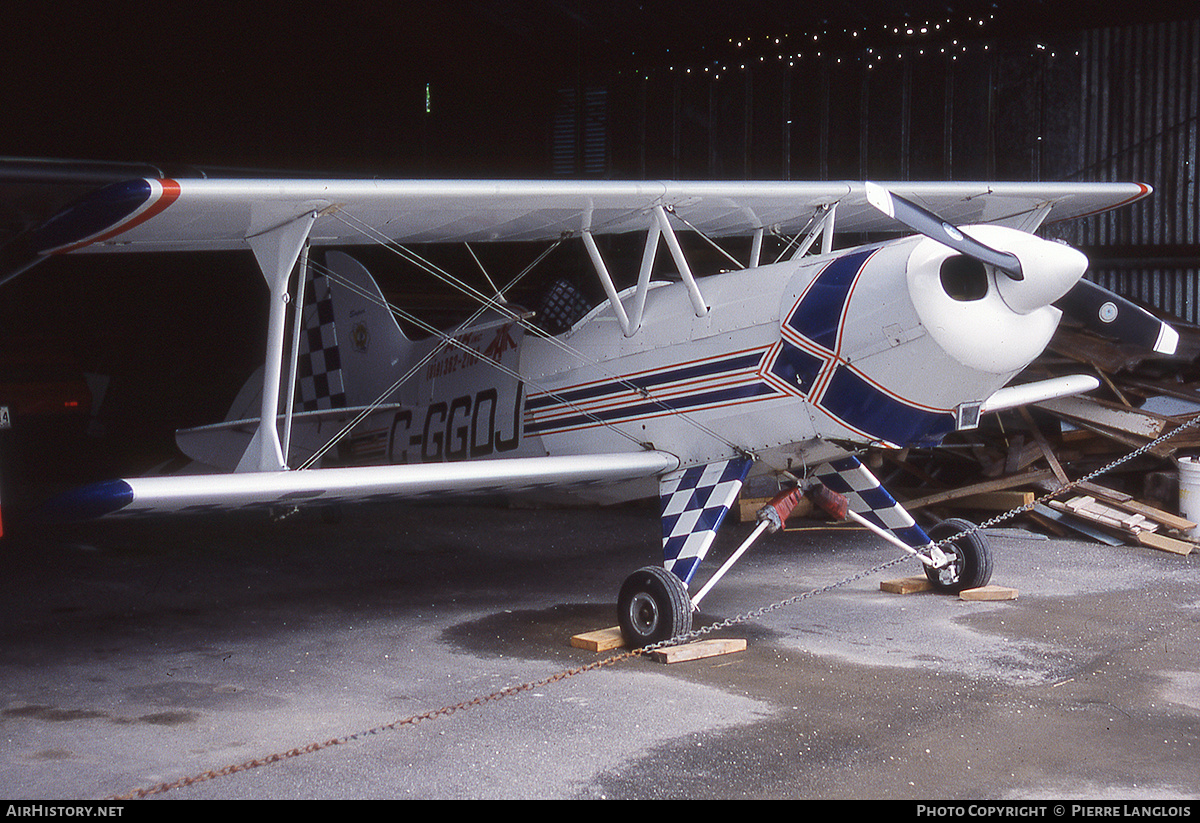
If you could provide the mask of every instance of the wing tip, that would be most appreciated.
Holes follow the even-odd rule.
[[[75,489],[53,498],[42,505],[37,512],[37,518],[45,522],[75,522],[94,519],[117,512],[133,502],[134,492],[130,484],[123,480],[112,480],[96,483]]]

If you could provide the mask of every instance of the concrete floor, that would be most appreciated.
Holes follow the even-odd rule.
[[[921,573],[913,561],[721,633],[748,639],[746,652],[671,666],[633,659],[453,714],[156,795],[163,798],[641,798],[1175,799],[1200,797],[1200,586],[1195,557],[1002,532],[993,536],[997,583],[1020,589],[1016,601],[973,604],[935,594],[895,595],[880,592],[880,579]],[[94,525],[5,535],[0,654],[0,796],[12,799],[102,799],[366,730],[600,659],[569,646],[570,635],[615,624],[615,593],[629,571],[657,560],[657,520],[652,506],[602,510],[366,507],[346,510],[339,524],[305,513],[275,523],[259,514]],[[853,575],[895,555],[895,550],[865,533],[818,531],[766,536],[705,601],[700,623],[729,617]],[[749,530],[740,523],[724,530],[711,557],[721,559]]]

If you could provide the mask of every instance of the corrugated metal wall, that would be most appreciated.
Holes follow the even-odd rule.
[[[1198,142],[1197,119],[1200,112],[1200,19],[1065,33],[1046,39],[899,41],[888,49],[845,45],[797,54],[762,50],[741,60],[649,68],[612,86],[613,176],[730,178],[855,179],[1137,180],[1154,186],[1155,196],[1133,207],[1046,230],[1088,251],[1095,263],[1093,277],[1105,285],[1200,324],[1200,301],[1196,285],[1200,264],[1200,195],[1197,191]]]
[[[1082,38],[1081,116],[1083,137],[1078,169],[1066,179],[1101,180],[1138,180],[1155,186],[1154,196],[1136,206],[1083,221],[1069,240],[1092,250],[1094,262],[1092,279],[1119,292],[1162,309],[1191,323],[1200,323],[1200,297],[1197,285],[1200,269],[1200,202],[1197,191],[1198,139],[1197,126],[1200,113],[1200,20],[1089,31]]]

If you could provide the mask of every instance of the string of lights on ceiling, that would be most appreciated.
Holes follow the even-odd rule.
[[[953,61],[971,52],[989,52],[994,46],[983,38],[992,34],[995,14],[984,17],[968,16],[965,22],[953,19],[927,20],[919,24],[909,21],[797,34],[787,33],[729,38],[715,49],[723,53],[718,57],[674,61],[669,51],[652,57],[633,55],[639,64],[634,73],[647,79],[654,75],[702,75],[717,80],[760,66],[772,65],[793,68],[818,61],[862,64],[869,70],[888,63],[934,55],[946,57]],[[1058,53],[1042,41],[1029,44],[1031,54],[1054,58]]]

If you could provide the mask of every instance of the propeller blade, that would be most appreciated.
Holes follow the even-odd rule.
[[[956,227],[935,214],[877,184],[866,182],[867,201],[875,208],[909,228],[949,247],[960,253],[1003,271],[1010,279],[1019,281],[1024,278],[1020,262],[1015,255],[994,249],[966,235]]]
[[[1092,282],[1081,279],[1073,288],[1055,303],[1065,314],[1082,323],[1090,330],[1107,337],[1140,345],[1162,354],[1174,354],[1179,340],[1178,332],[1169,325],[1130,301]]]

